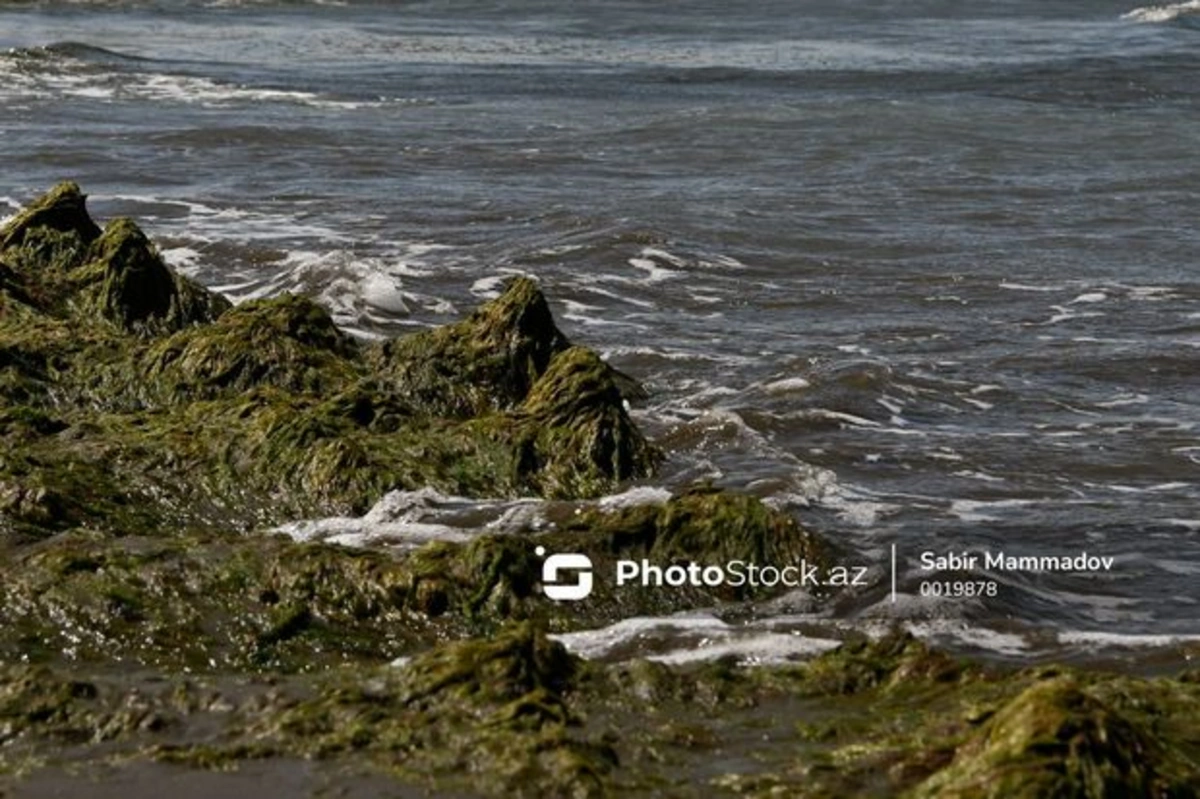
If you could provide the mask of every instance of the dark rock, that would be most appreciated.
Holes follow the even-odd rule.
[[[229,302],[175,273],[165,265],[141,230],[129,219],[118,219],[109,224],[102,236],[91,243],[87,253],[87,262],[72,275],[72,282],[78,290],[78,302],[82,307],[128,332],[159,334],[173,332],[189,326],[211,322],[231,306]]]
[[[463,321],[378,345],[367,354],[375,372],[394,381],[399,389],[421,407],[435,415],[465,418],[494,410],[512,409],[522,404],[555,357],[570,348],[571,344],[557,327],[542,292],[531,278],[517,277],[508,281],[501,296],[481,306]],[[629,392],[626,399],[644,395],[634,380],[604,365],[614,382]]]
[[[0,231],[0,252],[20,248],[29,251],[27,258],[38,257],[53,262],[69,252],[78,257],[102,232],[92,220],[86,209],[86,197],[75,182],[63,182],[30,204],[7,223]]]

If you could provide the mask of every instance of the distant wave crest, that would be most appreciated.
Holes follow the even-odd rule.
[[[1139,7],[1124,14],[1123,18],[1139,22],[1154,23],[1169,22],[1185,16],[1200,15],[1200,0],[1189,0],[1186,2],[1164,5]]]

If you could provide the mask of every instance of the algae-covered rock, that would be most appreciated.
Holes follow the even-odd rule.
[[[617,561],[645,559],[661,567],[680,564],[723,565],[733,560],[784,565],[806,562],[822,566],[830,562],[830,546],[786,514],[766,507],[757,498],[702,487],[684,492],[659,505],[644,505],[613,510],[583,509],[556,530],[522,534],[484,534],[467,543],[437,542],[405,554],[405,562],[411,573],[410,604],[432,618],[459,616],[489,627],[505,619],[540,618],[558,632],[605,624],[631,616],[655,616],[725,601],[770,595],[786,588],[680,586],[668,589],[634,583],[618,586],[614,579]],[[587,555],[593,564],[594,579],[592,593],[582,602],[557,603],[547,599],[541,589],[543,557],[536,553],[539,547],[546,552],[575,552]]]
[[[477,796],[796,797],[801,799],[982,796],[1051,797],[1195,797],[1200,786],[1195,763],[1200,755],[1200,688],[1188,682],[1043,669],[1021,671],[962,663],[947,671],[947,658],[902,635],[848,645],[803,664],[743,668],[724,660],[682,668],[639,660],[604,665],[574,658],[533,624],[512,624],[488,636],[436,644],[394,666],[354,663],[316,673],[247,675],[219,669],[202,675],[125,669],[104,674],[81,674],[78,667],[0,666],[0,787],[6,773],[42,767],[82,769],[151,760],[223,773],[270,759],[285,767],[298,760],[335,769],[351,793],[366,770],[392,777],[395,792]],[[308,625],[328,611],[280,602],[279,626],[262,635],[305,640]],[[62,573],[102,573],[108,560],[60,559]],[[841,680],[829,676],[842,668],[858,676]],[[115,608],[129,606],[131,597],[113,598]]]
[[[1074,677],[1064,676],[1035,683],[999,710],[978,733],[960,748],[952,764],[917,788],[911,796],[950,799],[973,797],[1012,797],[1016,799],[1103,799],[1110,797],[1194,796],[1194,792],[1160,771],[1170,744],[1158,740],[1153,727],[1138,723],[1092,693]]]
[[[0,232],[0,257],[13,269],[0,284],[11,298],[61,316],[65,305],[74,304],[85,314],[109,321],[127,332],[165,332],[212,320],[229,306],[229,302],[169,270],[135,222],[127,219],[114,220],[103,233],[86,212],[86,197],[75,183],[63,182],[11,219]]]
[[[388,341],[373,348],[367,355],[375,372],[395,381],[405,394],[428,412],[441,416],[470,417],[493,410],[513,409],[523,403],[557,355],[572,347],[566,336],[557,328],[545,297],[532,278],[516,277],[508,281],[499,297],[481,306],[465,320],[411,336]],[[631,378],[600,362],[625,399],[633,399],[643,395],[641,387]]]
[[[33,202],[6,223],[0,231],[0,256],[18,269],[63,270],[80,264],[90,246],[101,234],[100,228],[92,221],[86,210],[86,197],[75,182],[63,182]]]
[[[513,408],[522,402],[555,355],[567,349],[570,344],[555,324],[547,302],[535,283],[527,277],[510,280],[500,297],[481,306],[463,321],[381,344],[370,353],[375,371],[396,381],[406,395],[435,415],[469,417],[489,411]]]
[[[247,303],[238,308],[171,271],[133,221],[118,219],[101,232],[87,214],[84,196],[75,184],[62,184],[7,223],[0,238],[0,401],[58,418],[54,433],[28,426],[6,438],[21,447],[19,463],[0,462],[0,528],[49,533],[80,526],[120,535],[191,528],[246,530],[307,516],[362,512],[389,490],[431,487],[464,496],[594,496],[611,491],[627,480],[651,475],[660,456],[630,421],[618,384],[623,378],[586,349],[569,347],[536,284],[520,278],[463,322],[378,346],[362,347],[336,328],[326,311],[305,298],[287,296]],[[103,474],[82,503],[70,496],[81,475]],[[98,496],[105,491],[121,499],[115,504]]]
[[[266,384],[298,393],[321,393],[343,387],[358,375],[353,363],[356,348],[352,339],[337,329],[327,311],[306,298],[286,294],[278,298],[248,302],[222,315],[213,325],[186,330],[155,345],[145,357],[146,379],[162,382],[167,395],[174,398],[208,398],[224,394],[235,395]]]
[[[614,559],[652,556],[658,563],[680,563],[686,557],[705,563],[766,553],[789,553],[820,562],[825,546],[783,514],[765,508],[752,498],[713,492],[688,493],[641,513],[581,514],[566,528],[553,532],[480,535],[467,543],[437,542],[398,554],[296,542],[284,537],[219,533],[173,535],[138,533],[138,529],[156,529],[154,520],[138,520],[136,498],[121,496],[101,472],[89,472],[81,478],[96,484],[96,494],[50,485],[42,494],[0,497],[3,501],[27,503],[20,518],[39,513],[59,514],[58,535],[0,556],[0,659],[22,657],[51,662],[58,659],[211,669],[246,668],[288,671],[337,662],[378,662],[416,651],[434,639],[497,631],[512,621],[535,620],[559,632],[607,624],[631,615],[659,615],[743,596],[718,589],[659,590],[613,584]],[[541,546],[549,550],[587,552],[596,564],[596,589],[585,602],[558,604],[543,595]],[[88,502],[113,502],[112,516],[126,520],[118,535],[71,531]],[[731,541],[704,537],[705,524],[730,523]],[[736,512],[749,518],[741,529],[731,526]]]
[[[151,539],[133,536],[116,539],[69,532],[35,545],[4,552],[0,565],[0,661],[108,663],[196,671],[258,670],[297,671],[356,661],[380,663],[428,645],[439,634],[462,633],[448,622],[434,631],[419,611],[409,609],[410,571],[389,555],[324,546],[298,544],[285,539],[219,535]]]
[[[612,370],[591,351],[581,347],[573,347],[556,354],[532,387],[517,413],[519,458],[517,468],[539,493],[552,497],[594,496],[623,481],[650,476],[661,458],[660,454],[644,437],[629,417],[623,405],[623,398],[613,379]]]
[[[119,219],[110,223],[102,235],[90,244],[84,264],[70,276],[78,294],[75,300],[84,311],[104,319],[129,332],[161,334],[212,321],[231,306],[227,300],[206,290],[168,268],[144,234],[131,219]]]
[[[606,777],[616,764],[609,745],[578,733],[580,722],[565,700],[579,665],[561,646],[530,625],[516,625],[490,639],[449,643],[416,657],[396,671],[346,685],[297,705],[252,732],[275,749],[325,758],[348,752],[366,754],[399,776],[444,790],[465,789],[496,796],[560,796],[589,797],[606,795]]]

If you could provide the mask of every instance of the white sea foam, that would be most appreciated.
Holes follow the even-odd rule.
[[[673,665],[679,665],[732,657],[747,665],[767,665],[780,664],[812,657],[836,648],[842,644],[835,640],[808,637],[799,633],[760,633],[722,641],[707,642],[698,646],[677,649],[663,654],[650,656],[646,659]]]
[[[671,491],[665,488],[652,486],[637,486],[620,493],[603,497],[598,500],[598,504],[601,509],[610,510],[647,505],[660,505],[666,503],[672,496]]]
[[[825,420],[845,423],[855,427],[878,429],[884,427],[880,423],[869,419],[844,412],[821,408],[813,408],[785,413],[781,418],[796,419],[804,419]]]
[[[939,619],[906,623],[904,627],[917,638],[932,643],[943,643],[948,641],[998,654],[1019,655],[1026,653],[1029,649],[1029,644],[1025,637],[1019,634],[1002,632],[968,622],[954,620]]]
[[[362,547],[412,548],[433,541],[467,541],[481,534],[512,534],[544,530],[551,524],[548,518],[559,518],[575,509],[590,506],[605,510],[664,503],[670,498],[672,492],[662,487],[641,486],[590,501],[573,503],[531,498],[509,499],[483,499],[454,496],[429,488],[412,491],[389,491],[362,517],[335,517],[290,522],[274,529],[300,541],[327,541]]]
[[[835,640],[805,636],[797,632],[781,633],[763,629],[759,625],[733,626],[709,614],[692,613],[666,617],[636,617],[625,619],[607,627],[552,636],[575,654],[588,659],[610,658],[616,656],[639,657],[670,664],[681,664],[733,657],[749,665],[764,665],[784,662],[816,655],[841,645]]]
[[[95,63],[59,53],[53,61],[38,69],[18,68],[10,61],[0,61],[0,98],[10,101],[56,98],[75,98],[111,102],[123,100],[143,100],[152,102],[197,105],[214,108],[224,108],[239,105],[277,103],[343,111],[382,106],[389,102],[410,102],[406,100],[343,100],[308,91],[290,90],[225,83],[208,78],[177,74],[129,71],[117,72],[104,70]]]
[[[1200,0],[1188,0],[1188,2],[1164,5],[1148,6],[1136,8],[1122,15],[1123,19],[1146,23],[1155,23],[1168,22],[1183,16],[1200,14]]]
[[[1020,283],[1009,281],[1002,281],[997,285],[1003,289],[1013,291],[1051,293],[1065,290],[1066,286],[1060,285],[1036,285]]]
[[[1109,400],[1093,403],[1096,407],[1109,408],[1123,407],[1134,405],[1140,405],[1149,403],[1150,399],[1146,394],[1136,393],[1137,394],[1123,393],[1115,396]]]
[[[348,249],[318,251],[298,249],[285,251],[282,260],[275,263],[273,272],[264,276],[250,265],[248,279],[213,287],[238,302],[292,292],[310,296],[328,309],[336,323],[352,332],[366,333],[374,325],[400,322],[417,308],[426,314],[448,317],[457,316],[457,307],[445,298],[408,289],[405,278],[427,274],[425,270],[401,244],[395,251],[381,255],[364,256]]]
[[[793,377],[775,380],[761,385],[761,389],[766,393],[771,394],[783,394],[802,391],[811,387],[811,383],[807,379],[800,377]]]
[[[949,508],[950,513],[965,522],[977,523],[998,522],[1000,517],[989,513],[981,512],[981,509],[990,507],[991,503],[960,499],[951,501]]]
[[[1098,648],[1159,648],[1200,641],[1200,634],[1191,635],[1147,634],[1126,634],[1090,631],[1060,631],[1057,636],[1059,643],[1071,645],[1087,645]]]
[[[971,405],[980,410],[990,410],[994,408],[994,404],[988,402],[965,396],[960,396],[960,399],[970,405]]]
[[[1134,301],[1155,302],[1176,299],[1180,297],[1179,293],[1174,289],[1169,287],[1153,286],[1132,286],[1128,288],[1130,300]]]
[[[467,541],[482,532],[512,532],[538,526],[538,511],[543,503],[539,500],[478,500],[448,495],[429,488],[413,491],[391,491],[362,517],[339,517],[291,522],[275,529],[299,541],[328,541],[350,546],[378,546],[412,548],[434,541]]]
[[[573,632],[551,636],[562,643],[573,653],[586,658],[593,659],[606,657],[619,649],[666,638],[676,640],[682,635],[703,639],[708,636],[726,636],[730,629],[729,625],[710,614],[695,613],[668,617],[633,617],[622,620],[603,628]]]
[[[1103,316],[1104,314],[1100,312],[1086,312],[1074,311],[1062,305],[1052,305],[1051,308],[1056,312],[1043,324],[1048,325],[1054,325],[1063,322],[1078,319]]]

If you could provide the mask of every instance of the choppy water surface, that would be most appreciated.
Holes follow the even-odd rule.
[[[638,419],[672,454],[663,480],[616,501],[653,501],[664,489],[701,478],[749,490],[802,516],[878,567],[873,587],[816,612],[800,597],[762,607],[750,626],[711,613],[673,620],[636,620],[570,641],[587,654],[646,652],[678,661],[701,649],[771,659],[820,649],[822,634],[905,619],[919,634],[1009,656],[1072,656],[1199,637],[1200,513],[1200,278],[1196,213],[1200,175],[1200,3],[1155,7],[1087,0],[976,3],[777,0],[755,4],[480,2],[0,3],[0,191],[9,210],[63,177],[81,182],[98,217],[129,214],[143,222],[175,265],[237,299],[299,289],[322,298],[350,330],[384,336],[457,318],[516,272],[539,277],[568,335],[596,347],[654,392]],[[1099,576],[1000,574],[1001,596],[979,603],[918,599],[918,552],[983,547],[1023,554],[1093,552],[1117,557],[1115,569]],[[298,525],[297,534],[365,536],[381,544],[538,522],[565,511],[538,503],[473,503],[426,494],[391,498],[372,520]],[[898,603],[888,597],[887,553],[894,542],[901,556]]]

